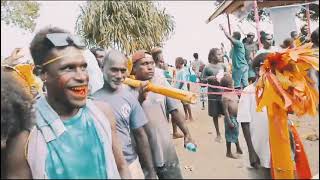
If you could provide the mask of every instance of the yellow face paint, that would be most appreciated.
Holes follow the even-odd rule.
[[[49,60],[41,65],[41,67],[43,67],[60,59],[66,57],[70,57],[79,55],[83,55],[79,53],[67,53],[67,54],[59,56],[55,58]]]

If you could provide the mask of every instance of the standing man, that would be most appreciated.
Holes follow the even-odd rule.
[[[259,54],[266,53],[270,53],[274,52],[278,50],[279,49],[272,45],[273,43],[273,36],[271,34],[265,33],[264,35],[260,37],[261,42],[263,46],[263,48],[257,51],[256,55],[254,56],[258,56]]]
[[[139,159],[143,168],[150,174],[146,174],[146,179],[153,179],[157,177],[154,169],[150,147],[146,133],[144,129],[148,121],[143,110],[136,97],[133,96],[130,92],[129,87],[123,84],[124,79],[127,77],[127,67],[128,61],[127,57],[118,51],[114,50],[110,50],[104,59],[103,66],[103,71],[105,83],[103,88],[96,92],[94,96],[97,100],[101,100],[110,104],[115,115],[116,120],[117,132],[123,147],[122,151],[127,161],[133,179],[143,179],[145,178],[139,162]],[[136,148],[135,148],[130,135],[132,131],[136,144]]]
[[[169,122],[166,115],[166,111],[170,113],[173,121],[175,121],[184,134],[184,144],[186,144],[193,141],[181,114],[178,112],[177,101],[165,96],[151,92],[140,91],[140,94],[136,89],[132,89],[132,91],[139,100],[148,118],[149,122],[146,128],[146,131],[149,137],[153,158],[157,173],[159,179],[182,179],[182,176],[178,159],[170,133]],[[154,62],[151,55],[147,52],[141,49],[132,55],[133,67],[133,72],[132,72],[137,80],[146,81],[150,81],[155,84],[171,87],[170,86],[167,81],[163,79],[154,76]]]
[[[234,86],[236,89],[240,89],[245,87],[249,85],[248,80],[248,73],[249,67],[247,61],[245,57],[245,49],[243,44],[241,41],[241,33],[236,31],[235,33],[234,31],[232,37],[220,23],[220,27],[223,32],[224,32],[225,36],[229,39],[232,44],[231,54],[230,56],[232,60],[232,78],[234,82]]]
[[[155,63],[155,77],[163,78],[167,78],[165,76],[165,72],[163,69],[165,65],[163,64],[165,64],[162,51],[160,48],[156,47],[152,49],[151,52],[152,57]],[[183,134],[181,134],[178,132],[177,125],[173,119],[171,122],[172,123],[173,131],[173,138],[175,139],[184,137],[183,136]],[[169,119],[170,114],[167,110],[166,115],[167,113],[167,119]],[[172,78],[174,77],[171,77],[171,80],[166,80],[170,83],[172,83]]]
[[[270,157],[269,136],[268,119],[267,112],[266,108],[263,108],[261,113],[256,111],[256,101],[255,92],[257,80],[255,82],[244,89],[239,101],[237,119],[239,123],[241,123],[242,128],[244,137],[248,148],[249,159],[251,167],[256,168],[248,170],[254,177],[251,178],[258,179],[271,179],[270,168]],[[261,65],[264,61],[268,54],[269,53],[263,53],[254,57],[253,66],[256,72],[257,78],[259,78],[259,69]]]
[[[248,75],[248,80],[250,84],[254,82],[256,76],[254,70],[252,68],[252,61],[255,56],[255,55],[258,50],[258,46],[256,42],[254,42],[255,34],[251,32],[247,34],[247,43],[244,44],[245,48],[245,56],[248,63],[249,68]]]
[[[62,29],[54,27],[50,27],[41,30],[36,34],[31,43],[30,47],[30,51],[36,65],[41,71],[41,77],[47,90],[46,96],[42,96],[37,100],[35,108],[36,112],[36,127],[31,131],[27,142],[23,139],[13,147],[11,156],[13,158],[8,163],[8,172],[19,174],[31,171],[33,179],[70,179],[74,178],[78,179],[83,178],[111,179],[118,178],[130,178],[130,172],[121,151],[121,147],[118,139],[116,133],[114,116],[109,106],[103,103],[91,100],[87,98],[89,76],[86,68],[87,64],[83,54],[84,45],[68,32]],[[23,147],[27,147],[24,151]]]

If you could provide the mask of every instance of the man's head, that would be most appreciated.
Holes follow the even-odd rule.
[[[300,30],[302,35],[307,36],[308,34],[308,26],[306,24],[302,26]]]
[[[32,124],[32,119],[34,119],[34,114],[32,108],[33,103],[31,94],[27,93],[27,92],[21,83],[13,76],[12,72],[4,72],[1,67],[1,152],[6,146],[7,140],[14,137],[19,133],[24,130],[30,128]]]
[[[256,74],[256,77],[259,78],[260,74],[259,76],[260,67],[263,63],[264,61],[267,57],[269,53],[262,53],[260,54],[255,57],[254,58],[252,62],[252,67]]]
[[[108,52],[103,61],[103,74],[105,83],[110,90],[114,91],[118,89],[120,87],[127,76],[127,72],[128,60],[126,56],[120,52],[116,50],[113,49]]]
[[[223,54],[221,50],[217,48],[212,48],[209,52],[208,58],[208,62],[210,63],[214,63],[215,64],[219,62],[223,62]]]
[[[186,59],[182,59],[184,60],[184,65],[186,68],[188,61]]]
[[[254,42],[255,34],[251,32],[249,32],[246,37],[247,39],[247,43],[252,44]]]
[[[43,80],[47,90],[47,94],[49,102],[53,102],[70,109],[84,106],[86,102],[88,90],[88,83],[89,77],[86,69],[87,65],[86,61],[83,55],[83,51],[84,45],[75,37],[68,32],[62,29],[54,27],[53,28],[49,27],[41,30],[36,34],[31,43],[30,47],[30,51],[36,66],[41,69],[41,79]]]
[[[193,53],[193,57],[196,59],[198,59],[198,53]]]
[[[97,61],[100,68],[103,68],[103,65],[102,67],[104,58],[106,55],[106,51],[103,49],[98,47],[96,48],[91,48],[90,50],[94,55]]]
[[[154,48],[151,50],[151,54],[156,66],[157,67],[161,69],[164,69],[164,60],[162,50],[159,48]]]
[[[183,68],[185,62],[183,58],[181,57],[177,57],[175,61],[175,65],[177,69],[179,69]]]
[[[299,36],[298,32],[296,31],[291,31],[290,35],[293,40],[294,38],[294,40],[298,38]]]
[[[233,32],[233,33],[232,37],[237,40],[240,40],[241,38],[241,33],[237,31]]]
[[[280,46],[284,49],[291,48],[289,49],[294,48],[294,40],[291,38],[286,38],[283,42],[282,46],[281,44]]]
[[[233,80],[231,75],[226,73],[222,78],[220,82],[220,85],[224,87],[233,88]]]
[[[265,33],[264,36],[261,36],[261,40],[260,38],[262,44],[265,49],[268,49],[272,46],[273,42],[273,38],[271,34]]]
[[[319,47],[319,26],[317,29],[312,32],[311,37],[311,42],[312,42],[314,47]]]
[[[137,80],[141,80],[143,81],[152,79],[154,75],[155,68],[154,61],[150,53],[145,50],[140,50],[136,52],[132,55],[132,57],[133,67],[132,72]]]

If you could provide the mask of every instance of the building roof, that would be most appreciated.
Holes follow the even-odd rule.
[[[208,23],[220,15],[224,13],[229,14],[231,14],[237,11],[242,9],[244,6],[245,1],[243,0],[226,0],[220,4],[215,10],[214,13],[205,21]],[[259,8],[268,8],[272,7],[285,6],[297,4],[302,4],[311,3],[316,1],[318,0],[290,0],[284,1],[276,0],[257,0],[258,9]]]

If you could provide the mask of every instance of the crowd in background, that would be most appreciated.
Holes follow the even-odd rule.
[[[176,57],[174,66],[168,65],[164,58],[162,48],[155,47],[149,52],[145,50],[138,50],[129,57],[117,50],[97,47],[89,50],[75,36],[63,29],[55,27],[44,28],[35,35],[28,49],[17,49],[1,63],[1,178],[95,178],[102,179],[109,178],[138,179],[157,178],[161,179],[182,178],[179,160],[172,138],[183,138],[185,147],[192,145],[197,146],[185,121],[196,121],[189,102],[181,101],[148,91],[146,83],[137,88],[131,87],[122,82],[132,74],[138,80],[198,93],[203,111],[207,103],[208,115],[212,117],[216,133],[215,141],[219,143],[226,141],[226,158],[236,158],[243,153],[238,140],[240,126],[242,128],[248,149],[250,165],[260,170],[257,177],[270,178],[270,161],[268,121],[266,111],[256,112],[256,103],[254,94],[257,78],[259,78],[259,68],[268,54],[283,49],[292,48],[311,41],[315,49],[319,49],[319,27],[309,36],[305,26],[301,28],[301,33],[291,32],[280,47],[275,46],[272,34],[261,32],[259,37],[263,48],[259,49],[254,33],[247,33],[243,39],[240,32],[228,33],[223,26],[219,26],[233,46],[229,55],[223,46],[210,49],[207,62],[200,60],[197,52],[193,54],[194,60],[190,63],[182,57]],[[223,139],[219,126],[220,116],[224,116],[225,133]],[[309,73],[318,89],[318,72],[313,71]],[[232,153],[231,146],[233,142],[236,146],[236,154]],[[250,93],[229,93],[235,90],[242,90]],[[182,105],[184,114],[178,109]],[[127,67],[132,62],[132,70]],[[30,58],[25,60],[29,52]],[[173,130],[171,135],[170,124]]]

